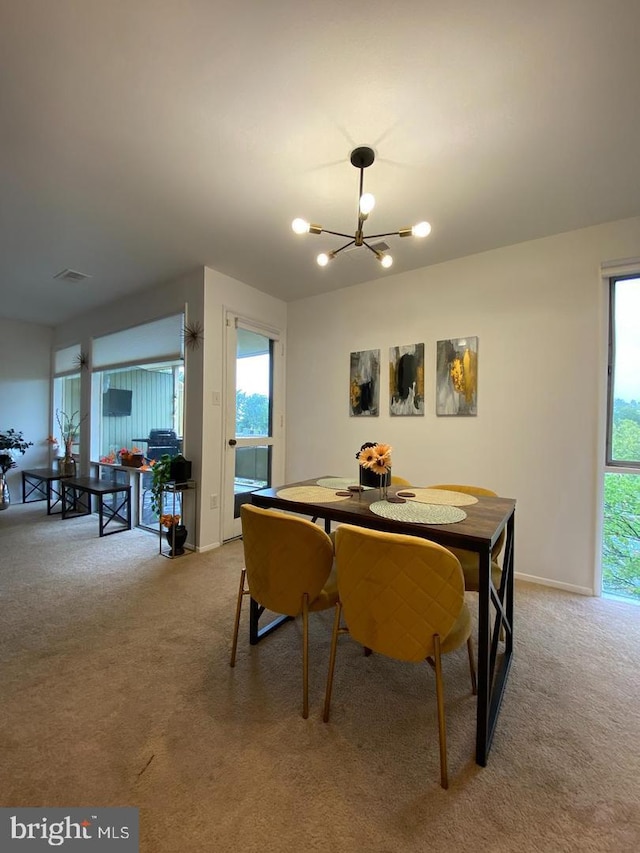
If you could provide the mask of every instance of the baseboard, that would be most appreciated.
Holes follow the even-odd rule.
[[[197,547],[195,552],[201,553],[217,549],[222,545],[219,541],[214,543]]]
[[[544,586],[563,590],[569,592],[586,596],[595,597],[593,589],[539,577],[523,574],[516,572],[515,579]]]

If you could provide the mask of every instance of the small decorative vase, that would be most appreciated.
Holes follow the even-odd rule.
[[[5,478],[5,474],[3,471],[0,475],[0,511],[5,510],[9,508],[11,502],[10,497],[10,493],[8,485]]]
[[[361,486],[367,486],[375,488],[387,488],[391,482],[391,477],[390,468],[387,474],[381,475],[375,472],[360,466],[360,475],[359,482]]]
[[[380,500],[387,500],[388,494],[388,475],[379,475],[379,492]]]
[[[72,440],[65,441],[65,456],[59,460],[59,470],[61,475],[75,477],[77,469],[75,460],[72,452],[73,444]]]
[[[59,469],[61,476],[68,477],[76,477],[76,461],[72,455],[66,455],[59,460]]]
[[[170,556],[176,556],[184,554],[184,546],[188,533],[186,526],[179,524],[167,529],[166,534],[166,538],[171,550],[169,551]]]

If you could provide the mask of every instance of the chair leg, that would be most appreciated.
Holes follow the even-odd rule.
[[[237,647],[242,601],[245,591],[244,587],[246,574],[246,568],[243,568],[241,572],[240,582],[236,610],[234,629],[230,664],[231,668],[235,666]]]
[[[474,655],[473,642],[470,635],[467,641],[467,646],[469,661],[471,679],[472,689],[472,695],[477,695],[477,685],[475,663]]]
[[[334,674],[337,644],[342,607],[339,601],[336,606],[334,622],[331,643],[329,664],[323,713],[323,718],[324,722],[328,722],[329,718],[331,698]]]
[[[309,601],[308,593],[304,593],[303,597],[302,606],[303,634],[303,719],[308,719],[308,655],[309,651],[308,634],[308,599]]]
[[[440,639],[438,635],[434,635],[434,657],[436,681],[437,708],[438,716],[440,757],[441,785],[444,790],[448,788],[447,756],[446,743],[446,734],[442,672],[440,645]]]

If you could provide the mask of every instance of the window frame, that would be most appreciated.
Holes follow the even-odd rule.
[[[613,458],[613,450],[612,446],[613,438],[614,392],[615,367],[616,359],[616,324],[615,320],[616,306],[616,299],[615,294],[616,286],[620,281],[638,280],[638,287],[640,287],[640,267],[637,272],[631,272],[610,276],[608,284],[608,342],[607,365],[607,402],[605,464],[607,469],[640,470],[640,460],[618,460]]]

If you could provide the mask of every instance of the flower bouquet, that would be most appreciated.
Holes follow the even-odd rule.
[[[356,454],[360,467],[360,485],[377,487],[386,490],[391,481],[391,453],[392,449],[391,445],[366,442]]]

